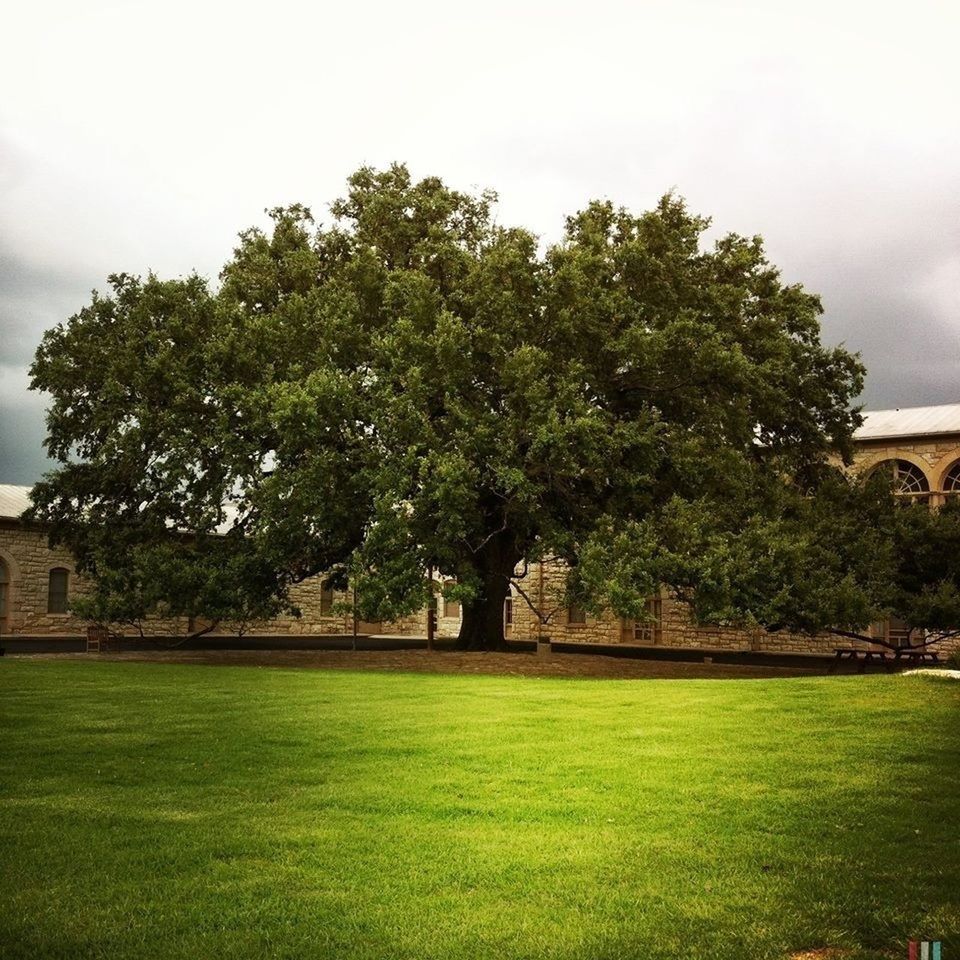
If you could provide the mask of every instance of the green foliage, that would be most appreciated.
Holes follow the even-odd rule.
[[[813,489],[802,493],[785,482],[770,488],[775,497],[763,510],[752,510],[750,501],[733,499],[724,504],[675,500],[653,521],[611,523],[583,551],[578,572],[586,598],[605,596],[622,615],[643,619],[643,595],[662,582],[670,585],[675,595],[689,603],[698,622],[751,625],[809,633],[832,632],[884,643],[862,632],[870,624],[893,616],[913,627],[908,645],[928,645],[956,635],[960,627],[960,502],[953,499],[934,510],[926,503],[897,500],[887,476],[876,472],[866,478],[827,467]]]
[[[651,211],[637,215],[598,201],[568,219],[563,240],[542,252],[534,235],[495,223],[492,193],[470,196],[396,167],[354,173],[346,197],[332,204],[333,225],[317,228],[305,206],[272,210],[272,231],[246,230],[215,291],[197,276],[178,281],[113,276],[111,292],[44,337],[33,368],[33,385],[52,394],[48,447],[65,465],[35,489],[35,514],[97,574],[117,566],[152,605],[143,575],[174,529],[191,535],[176,548],[183,563],[216,568],[176,603],[196,604],[210,582],[224,578],[222,607],[240,601],[259,609],[287,603],[291,584],[324,570],[353,579],[364,616],[390,617],[423,604],[428,566],[457,581],[464,608],[464,644],[478,646],[502,640],[500,606],[518,561],[559,556],[575,569],[570,589],[623,612],[637,609],[658,578],[731,617],[759,616],[758,593],[784,590],[789,564],[748,577],[757,552],[765,556],[783,506],[815,491],[831,454],[848,455],[863,368],[848,352],[819,344],[819,299],[781,280],[756,238],[726,236],[707,249],[701,237],[708,224],[669,194]],[[708,548],[695,563],[692,544]]]
[[[951,496],[944,505],[931,512],[922,502],[897,510],[893,551],[895,563],[891,594],[888,604],[890,612],[914,626],[926,629],[936,636],[952,635],[960,629],[960,502]]]

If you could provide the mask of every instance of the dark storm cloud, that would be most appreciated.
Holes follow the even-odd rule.
[[[89,299],[91,284],[79,274],[33,264],[18,259],[0,247],[0,364],[29,365],[34,355],[43,331],[65,320]]]
[[[0,483],[31,483],[52,466],[43,449],[45,401],[43,396],[29,390],[28,369],[44,331],[67,318],[89,299],[90,285],[78,273],[29,263],[0,247]]]
[[[0,483],[32,483],[52,466],[43,449],[42,442],[45,432],[44,416],[45,410],[44,397],[28,391],[28,376],[25,368],[0,363]]]
[[[809,288],[821,294],[824,303],[823,336],[830,343],[844,343],[861,354],[868,371],[862,402],[873,408],[960,402],[960,248],[955,211],[960,205],[960,188],[948,178],[914,196],[914,216],[885,218],[880,208],[870,224],[870,242],[858,244],[842,238],[838,241],[825,229],[823,242],[813,250],[798,251],[791,263]],[[943,203],[945,186],[951,187],[956,203]]]

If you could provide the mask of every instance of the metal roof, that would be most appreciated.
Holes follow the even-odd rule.
[[[23,485],[0,484],[0,519],[18,519],[31,504],[30,494],[32,487]],[[238,510],[234,504],[229,503],[224,505],[225,520],[215,528],[214,532],[222,535],[227,533],[236,523],[238,516]]]
[[[920,407],[906,407],[887,410],[863,411],[864,422],[854,435],[856,440],[866,440],[937,434],[960,434],[960,404],[943,405]]]
[[[32,487],[18,485],[0,484],[0,518],[18,518],[31,504],[29,495]]]

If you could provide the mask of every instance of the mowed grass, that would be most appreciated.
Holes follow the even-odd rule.
[[[8,659],[0,664],[0,953],[4,957],[216,958],[253,957],[370,958],[776,958],[828,946],[846,948],[850,958],[902,957],[909,937],[942,937],[946,959],[960,952],[960,682],[891,676],[711,681],[594,681],[336,672]]]

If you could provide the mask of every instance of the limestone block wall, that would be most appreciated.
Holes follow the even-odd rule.
[[[513,639],[536,639],[539,634],[554,641],[607,644],[623,643],[682,648],[830,654],[835,648],[863,646],[863,643],[826,634],[817,636],[785,632],[768,632],[761,629],[746,630],[722,625],[699,624],[693,621],[688,605],[672,598],[664,589],[659,599],[660,618],[644,639],[635,639],[632,621],[625,620],[610,612],[597,617],[587,613],[585,623],[570,623],[567,608],[562,600],[566,574],[562,563],[533,564],[524,578],[519,581],[522,589],[549,620],[541,625],[530,606],[517,591],[513,591],[513,623],[506,636]],[[960,638],[939,643],[938,649],[944,655],[960,648]]]
[[[651,624],[644,638],[637,639],[634,634],[634,623],[608,612],[598,617],[587,612],[583,622],[570,622],[570,611],[563,598],[567,570],[558,561],[532,565],[519,585],[547,619],[542,625],[525,599],[515,590],[513,598],[513,624],[509,634],[514,639],[535,639],[539,633],[555,641],[610,644],[637,643],[678,647],[732,649],[752,649],[769,648],[772,637],[766,642],[761,630],[751,633],[724,627],[696,624],[691,621],[689,608],[663,592],[659,602],[660,622]],[[799,649],[809,649],[810,638],[792,638],[793,645]]]
[[[0,557],[6,565],[8,578],[6,615],[0,621],[0,635],[73,637],[85,635],[90,622],[69,612],[71,604],[90,590],[90,584],[76,571],[73,557],[64,548],[50,548],[45,530],[0,518]],[[68,613],[54,613],[48,610],[49,572],[57,567],[68,570],[67,595]],[[157,618],[144,622],[144,632],[156,636],[174,636],[186,634],[188,627],[186,618]],[[139,632],[134,625],[116,629],[133,636]]]
[[[931,501],[935,503],[941,501],[945,477],[952,467],[960,461],[960,434],[954,435],[943,434],[933,437],[926,437],[862,441],[858,445],[854,457],[853,470],[868,471],[885,460],[905,460],[917,466],[923,471],[932,494]]]
[[[6,614],[0,621],[0,635],[73,637],[85,635],[89,622],[69,613],[48,613],[48,586],[50,569],[65,568],[68,572],[68,604],[89,590],[89,584],[76,572],[73,559],[67,550],[50,548],[45,530],[0,518],[0,557],[6,565],[8,577]],[[247,635],[281,635],[300,636],[353,634],[353,619],[350,613],[341,612],[337,607],[350,599],[346,591],[334,592],[332,605],[324,604],[323,577],[315,577],[295,586],[290,593],[302,614],[300,618],[287,614],[266,621],[242,625],[225,621],[210,633],[215,636],[234,635],[242,630]],[[360,633],[386,633],[405,636],[424,636],[426,631],[426,611],[421,611],[396,621],[359,625]],[[192,624],[185,618],[154,618],[144,620],[143,629],[147,636],[183,636],[204,626],[203,620]],[[459,629],[459,620],[448,620],[443,623],[446,635],[455,635]],[[112,628],[132,637],[139,632],[134,625]]]
[[[427,610],[423,609],[400,619],[386,622],[383,628],[384,633],[393,635],[425,637],[427,632]],[[458,634],[460,621],[458,619],[446,625],[441,629],[438,623],[437,636],[454,636]]]
[[[291,599],[302,615],[282,614],[271,619],[242,625],[226,621],[212,632],[213,636],[235,634],[242,631],[245,636],[303,636],[352,635],[354,626],[352,613],[344,609],[351,601],[350,591],[334,590],[329,604],[325,602],[323,587],[325,579],[322,575],[305,580],[291,588]],[[358,632],[362,634],[386,634],[404,636],[424,636],[426,631],[426,610],[396,620],[372,623],[358,622]]]
[[[804,635],[740,630],[724,626],[693,623],[688,607],[663,592],[659,600],[660,619],[655,628],[635,637],[633,624],[607,612],[599,617],[587,614],[584,622],[572,622],[563,597],[567,572],[561,563],[531,564],[518,586],[511,589],[512,622],[505,630],[510,639],[534,640],[539,634],[560,641],[603,644],[640,643],[675,647],[792,652],[830,652],[835,647],[854,646],[858,643],[831,636],[811,637]],[[45,531],[0,518],[0,557],[5,562],[9,578],[6,615],[0,622],[0,633],[9,635],[76,636],[85,634],[88,623],[69,613],[49,613],[47,598],[49,571],[59,566],[68,570],[68,603],[88,589],[67,551],[49,548]],[[351,599],[346,592],[334,592],[332,606],[323,593],[323,577],[314,577],[296,586],[291,593],[303,616],[283,615],[268,621],[242,626],[247,635],[315,636],[352,634],[354,626],[352,615],[339,609]],[[943,490],[943,477],[960,459],[960,436],[893,444],[877,441],[861,444],[852,469],[867,470],[887,459],[906,459],[920,467],[927,478],[934,503]],[[428,626],[425,609],[395,621],[359,625],[360,632],[424,637]],[[190,627],[185,619],[152,619],[143,624],[147,635],[186,635]],[[454,637],[460,629],[461,616],[446,616],[443,601],[438,597],[437,636]],[[240,630],[239,624],[223,623],[213,635],[233,635]],[[960,638],[939,645],[943,654],[960,648]],[[541,623],[520,590],[541,610],[547,622]],[[123,632],[135,634],[132,625]]]
[[[323,577],[314,577],[294,586],[291,591],[291,599],[301,611],[302,617],[298,618],[288,614],[277,617],[269,621],[257,624],[247,631],[254,634],[263,633],[298,635],[337,634],[352,633],[352,615],[337,611],[338,605],[348,601],[347,594],[343,591],[334,591],[331,607],[326,609],[323,602]]]
[[[50,571],[55,568],[65,568],[68,572],[68,601],[84,592],[88,587],[76,573],[72,556],[64,549],[50,550],[45,533],[16,524],[0,522],[0,557],[6,565],[8,578],[6,615],[0,623],[0,630],[3,634],[26,633],[73,636],[86,631],[86,623],[68,613],[48,613],[48,588]]]

